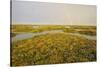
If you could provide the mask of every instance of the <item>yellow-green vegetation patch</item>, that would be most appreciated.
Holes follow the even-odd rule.
[[[30,39],[23,40],[21,41],[13,42],[12,45],[12,65],[15,66],[31,65],[47,64],[51,64],[66,63],[81,62],[96,61],[96,41],[94,40],[90,40],[80,37],[72,35],[65,34],[61,33],[57,33],[55,34],[48,34],[36,36]]]
[[[33,32],[33,33],[37,32],[41,32],[51,30],[55,30],[64,29],[64,26],[58,25],[12,25],[11,31],[14,32]]]
[[[78,33],[88,35],[92,35],[96,36],[96,29],[95,29],[91,27],[89,30],[89,28],[83,29],[85,28],[80,29],[82,28],[79,29],[75,28],[77,29],[73,28],[67,28],[63,29],[64,32],[69,33]]]

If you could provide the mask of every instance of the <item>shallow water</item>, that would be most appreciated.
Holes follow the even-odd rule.
[[[52,31],[47,31],[35,33],[31,33],[23,32],[19,32],[17,33],[21,33],[12,38],[12,41],[24,40],[25,39],[31,38],[35,36],[42,35],[49,33],[51,34],[54,33],[62,33],[72,35],[80,36],[86,38],[90,40],[96,40],[96,36],[92,36],[83,34],[75,33],[66,33],[62,31],[64,30],[50,30]]]

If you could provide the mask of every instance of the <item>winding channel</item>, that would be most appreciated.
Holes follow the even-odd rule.
[[[35,36],[42,35],[50,33],[50,34],[57,33],[62,33],[72,35],[80,36],[86,38],[90,40],[96,40],[96,36],[92,36],[83,34],[75,33],[67,33],[62,30],[50,30],[52,31],[47,31],[35,33],[33,33],[27,32],[29,33],[25,32],[15,32],[13,33],[18,33],[16,36],[12,37],[12,42],[26,39],[31,38]]]

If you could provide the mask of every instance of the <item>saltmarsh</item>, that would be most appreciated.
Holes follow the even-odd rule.
[[[74,25],[76,26],[66,25],[12,25],[11,32],[12,30],[12,35],[22,32],[29,32],[34,33],[46,31],[55,30],[61,30],[67,33],[78,33],[88,35],[94,35],[95,37],[96,33],[96,26],[80,26]]]
[[[53,34],[48,34],[36,36],[32,38],[19,41],[15,42],[12,43],[12,49],[11,47],[12,51],[12,65],[15,66],[32,65],[45,64],[49,64],[66,63],[81,62],[96,61],[96,41],[94,40],[89,40],[83,37],[81,37],[73,35],[66,34],[60,33],[51,33]]]

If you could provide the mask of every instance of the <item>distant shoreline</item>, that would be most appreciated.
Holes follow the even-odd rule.
[[[12,25],[44,25],[42,26],[46,25],[49,25],[56,26],[56,24],[9,24]],[[63,24],[60,26],[98,26],[96,25],[63,25]],[[60,24],[57,24],[58,27]]]

